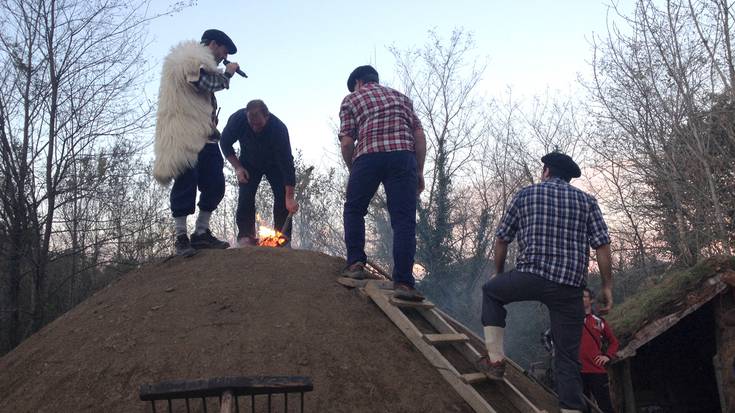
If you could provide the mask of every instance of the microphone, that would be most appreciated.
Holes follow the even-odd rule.
[[[249,78],[248,77],[242,70],[238,69],[237,68],[236,73],[245,78]],[[223,64],[226,65],[232,62],[228,61],[230,60],[225,59],[223,59]]]

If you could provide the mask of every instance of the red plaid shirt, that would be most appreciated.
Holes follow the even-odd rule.
[[[341,125],[339,135],[340,140],[346,136],[357,140],[356,150],[353,155],[353,160],[366,153],[401,151],[415,151],[413,130],[421,128],[421,123],[414,111],[412,102],[408,97],[397,91],[376,83],[367,83],[361,87],[359,91],[349,94],[343,99],[340,110],[340,117]]]

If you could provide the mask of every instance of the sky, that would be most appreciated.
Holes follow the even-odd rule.
[[[591,54],[590,40],[594,34],[606,34],[610,0],[504,1],[488,0],[422,1],[414,0],[375,0],[371,2],[287,0],[221,2],[212,0],[199,0],[197,4],[173,15],[156,20],[150,26],[151,43],[148,49],[155,74],[146,91],[154,99],[157,94],[161,62],[169,49],[181,41],[199,39],[205,29],[216,28],[226,32],[236,44],[239,51],[228,59],[239,63],[250,78],[234,78],[229,89],[217,94],[221,109],[219,129],[223,128],[229,116],[252,99],[263,99],[273,113],[288,126],[293,150],[302,150],[306,162],[317,164],[331,162],[337,150],[334,130],[341,100],[347,94],[346,81],[350,72],[359,65],[372,64],[380,74],[382,83],[391,85],[396,77],[394,61],[387,47],[402,49],[421,47],[427,42],[429,30],[434,30],[441,38],[448,38],[454,29],[460,28],[473,35],[476,48],[473,56],[488,63],[478,92],[490,96],[499,96],[510,87],[516,97],[530,97],[548,90],[573,91],[577,77],[588,73]],[[165,10],[171,1],[153,0],[154,11]],[[619,0],[620,7],[627,12],[632,9],[632,1]]]

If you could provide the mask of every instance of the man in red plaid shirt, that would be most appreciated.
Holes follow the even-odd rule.
[[[414,288],[415,280],[412,273],[416,246],[416,205],[418,196],[424,188],[423,170],[426,151],[426,142],[421,123],[415,113],[410,99],[396,90],[380,85],[377,71],[371,65],[357,67],[350,75],[347,84],[350,94],[343,99],[340,110],[341,125],[339,134],[342,156],[350,172],[344,209],[344,227],[348,266],[342,274],[347,277],[360,279],[365,277],[364,267],[367,259],[364,249],[365,241],[365,226],[364,219],[370,202],[382,182],[386,193],[388,210],[393,230],[393,278],[396,298],[415,301],[424,300],[423,295]]]

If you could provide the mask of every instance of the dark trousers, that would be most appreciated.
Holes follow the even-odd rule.
[[[223,171],[223,160],[218,144],[207,143],[198,155],[197,164],[182,173],[174,179],[174,183],[170,195],[170,202],[173,217],[187,216],[195,213],[195,207],[197,188],[200,192],[198,207],[201,211],[211,212],[215,210],[224,196],[225,182]]]
[[[609,379],[607,373],[581,373],[583,383],[584,393],[590,398],[594,398],[600,410],[605,413],[614,413],[610,396]]]
[[[250,177],[248,183],[239,185],[238,204],[236,214],[236,220],[238,228],[238,238],[248,236],[246,237],[256,238],[255,221],[256,210],[255,205],[256,194],[261,181],[264,175],[272,188],[274,198],[273,207],[273,214],[274,226],[276,230],[281,231],[288,215],[288,211],[285,205],[285,184],[283,175],[280,169],[275,165],[262,169],[255,168],[245,165]],[[290,240],[292,226],[284,233]]]
[[[415,284],[413,269],[416,246],[417,163],[415,153],[408,151],[370,153],[359,156],[353,163],[349,177],[343,215],[345,240],[347,252],[347,261],[350,265],[359,261],[364,263],[367,259],[365,252],[365,218],[369,204],[381,183],[385,189],[393,236],[393,257],[394,263],[393,276],[394,282],[404,283],[411,286]]]
[[[579,349],[584,317],[583,296],[582,288],[569,286],[553,282],[536,275],[515,270],[496,275],[483,285],[482,325],[504,327],[507,313],[504,306],[509,303],[521,301],[539,301],[549,309],[552,336],[555,344],[554,377],[561,407],[567,409],[586,410],[583,394],[582,378],[580,374]]]

